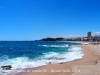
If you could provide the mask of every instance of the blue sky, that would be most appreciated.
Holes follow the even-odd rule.
[[[67,37],[71,35],[86,35],[88,31],[92,31],[93,33],[95,32],[99,32],[100,30],[100,0],[0,0],[0,40],[31,40],[40,39],[44,37],[54,37],[58,36]]]

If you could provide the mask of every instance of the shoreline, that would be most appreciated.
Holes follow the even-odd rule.
[[[100,59],[100,55],[97,55],[94,50],[97,45],[81,45],[77,47],[82,47],[82,53],[84,54],[83,58],[79,59],[78,59],[64,63],[52,64],[47,65],[40,67],[36,68],[38,69],[34,68],[29,69],[32,70],[37,70],[37,71],[41,70],[43,72],[36,72],[22,73],[18,73],[14,75],[57,75],[55,74],[60,75],[67,75],[65,74],[69,75],[73,75],[77,73],[72,71],[74,70],[72,69],[75,69],[74,67],[76,66],[76,69],[78,68],[80,68],[80,71],[82,67],[83,69],[85,69],[88,67],[84,67],[84,68],[82,66],[90,66],[88,65],[93,66],[95,66]],[[70,72],[62,72],[61,69],[65,70],[68,69],[66,70]],[[97,46],[99,47],[98,50],[100,47],[100,45]],[[59,71],[60,72],[55,72],[55,71]],[[45,68],[45,72],[43,71]],[[78,71],[77,75],[79,73]],[[81,66],[81,68],[79,67]],[[83,73],[82,71],[81,73]],[[79,75],[81,75],[80,73]]]
[[[75,59],[70,61],[66,61],[66,62],[59,62],[54,64],[50,64],[48,63],[47,65],[39,66],[39,67],[33,67],[33,68],[25,68],[25,69],[22,69],[28,71],[28,70],[36,70],[49,65],[48,65],[63,64],[63,63],[68,63],[69,62],[77,61],[83,58]],[[23,74],[27,74],[25,72],[20,72],[13,75],[23,75]],[[81,45],[72,46],[72,47],[80,47]],[[82,53],[83,54],[83,53]],[[84,55],[83,56],[84,56]]]

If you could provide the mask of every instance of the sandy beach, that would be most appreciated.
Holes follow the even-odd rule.
[[[82,59],[75,60],[70,62],[65,63],[51,64],[50,64],[46,66],[41,67],[37,69],[32,68],[34,69],[27,69],[27,72],[25,73],[19,73],[15,75],[100,75],[100,70],[99,72],[100,68],[100,45],[82,45],[78,47],[82,47],[82,52],[84,55]]]
[[[0,75],[100,75],[100,0],[0,0]]]

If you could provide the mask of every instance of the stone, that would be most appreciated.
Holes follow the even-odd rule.
[[[2,66],[0,67],[4,70],[11,70],[12,66],[11,65],[7,65],[6,66]]]

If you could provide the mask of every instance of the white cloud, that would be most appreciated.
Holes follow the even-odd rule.
[[[86,37],[86,35],[69,35],[66,37],[71,38],[83,37]]]
[[[70,35],[67,37],[73,37],[71,38],[76,37],[80,37],[77,35]]]
[[[74,37],[76,35],[69,35],[69,37]]]
[[[94,35],[100,35],[100,32],[93,32],[95,33],[91,33]]]
[[[96,34],[100,34],[100,32],[96,32]]]

